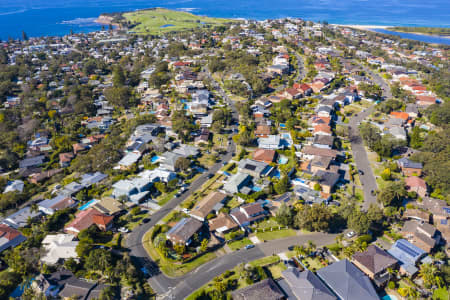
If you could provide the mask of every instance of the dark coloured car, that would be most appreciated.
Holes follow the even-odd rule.
[[[358,172],[360,175],[364,175],[364,172],[362,170],[358,170]]]
[[[147,223],[152,219],[148,218],[144,218],[143,221],[143,223]]]

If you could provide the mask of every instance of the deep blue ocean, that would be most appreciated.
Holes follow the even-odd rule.
[[[450,27],[450,0],[284,0],[280,1],[266,0],[164,0],[160,1],[150,0],[0,0],[0,39],[15,38],[20,37],[23,29],[30,36],[64,35],[69,33],[71,29],[75,32],[88,32],[102,28],[93,21],[103,12],[127,11],[152,7],[162,7],[187,11],[197,14],[214,17],[263,19],[287,17],[297,17],[314,21],[325,20],[330,23],[343,24],[382,25],[429,26]]]

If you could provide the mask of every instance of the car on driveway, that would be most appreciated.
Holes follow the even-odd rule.
[[[249,244],[245,246],[245,249],[248,250],[255,247],[255,245],[251,244]]]
[[[358,172],[360,175],[364,175],[364,172],[362,170],[358,170]]]
[[[130,231],[125,227],[121,227],[117,230],[120,232],[123,233],[127,233]]]
[[[350,238],[354,237],[356,233],[353,231],[349,231],[351,232],[346,233],[346,235],[349,239]]]

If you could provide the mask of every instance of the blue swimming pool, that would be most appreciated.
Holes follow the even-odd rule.
[[[151,159],[151,163],[154,163],[158,161],[160,157],[155,155],[155,157],[154,155]]]
[[[99,200],[93,199],[91,200],[80,207],[79,210],[82,211],[87,209],[91,206],[98,202],[98,201]]]
[[[280,156],[278,160],[278,164],[284,165],[285,164],[288,162],[288,158],[283,156]]]
[[[252,189],[253,191],[258,192],[262,190],[262,188],[257,186],[253,186]]]
[[[398,300],[398,298],[394,295],[386,295],[382,297],[381,300]]]

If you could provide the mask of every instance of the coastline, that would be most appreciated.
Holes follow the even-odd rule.
[[[347,27],[355,29],[364,30],[378,29],[386,29],[391,27],[393,26],[381,25],[367,25],[349,24],[350,25],[342,24],[332,24],[330,25],[334,25],[342,27]]]

